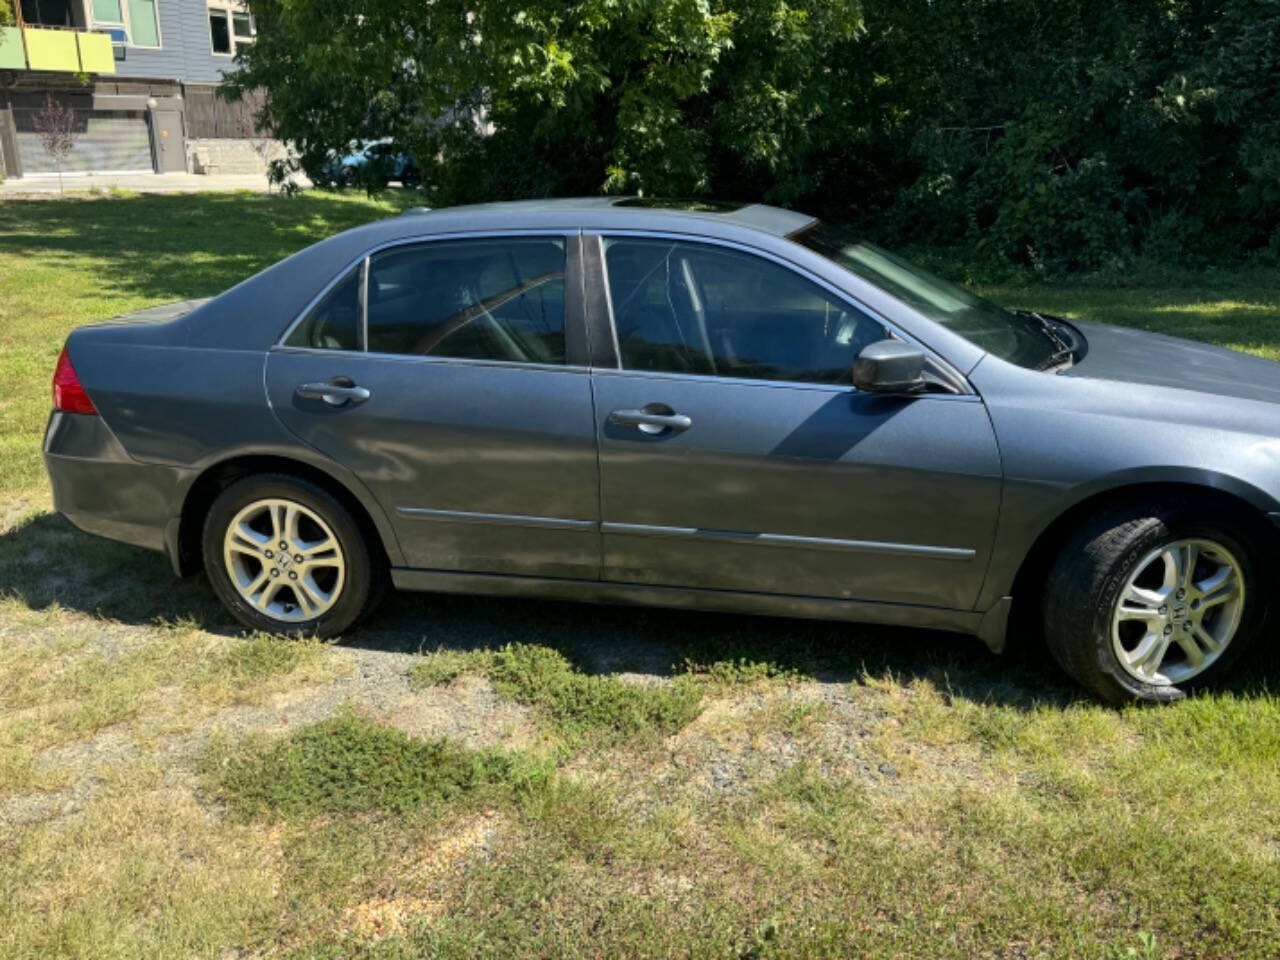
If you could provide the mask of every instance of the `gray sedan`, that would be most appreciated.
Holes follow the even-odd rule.
[[[1109,701],[1168,700],[1218,678],[1264,634],[1280,508],[1280,366],[1207,345],[1004,309],[933,277],[890,253],[799,213],[761,206],[597,198],[414,211],[321,241],[215,298],[73,331],[58,363],[44,451],[57,509],[83,530],[166,552],[179,576],[202,570],[229,611],[248,628],[328,637],[349,630],[373,609],[384,588],[564,598],[901,624],[971,633],[1001,651],[1013,610],[1042,630],[1058,663],[1088,689]]]

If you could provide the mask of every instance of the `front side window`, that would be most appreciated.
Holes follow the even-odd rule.
[[[787,268],[758,256],[709,244],[642,238],[605,238],[609,298],[624,369],[844,385],[851,383],[853,361],[864,346],[888,336],[883,325]]]
[[[565,244],[560,238],[512,238],[445,241],[389,250],[371,257],[367,292],[368,350],[372,352],[554,364],[565,364]]]

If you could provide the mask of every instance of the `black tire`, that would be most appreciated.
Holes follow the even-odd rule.
[[[294,636],[334,637],[350,629],[371,612],[385,592],[385,575],[378,552],[371,548],[363,531],[347,509],[328,491],[306,480],[285,474],[260,474],[241,479],[224,489],[210,507],[203,529],[202,544],[205,572],[216,594],[236,620],[250,629]],[[264,498],[285,500],[301,505],[323,520],[339,543],[344,564],[343,580],[334,604],[318,616],[305,620],[278,620],[248,603],[234,584],[224,556],[224,538],[231,523],[243,509]]]
[[[1095,695],[1115,705],[1137,702],[1166,702],[1181,699],[1194,689],[1214,685],[1256,644],[1269,617],[1269,599],[1273,592],[1265,560],[1269,547],[1260,528],[1261,518],[1221,502],[1178,499],[1143,505],[1135,503],[1114,507],[1088,520],[1064,546],[1048,573],[1043,608],[1044,635],[1050,652],[1064,671]],[[1112,642],[1112,619],[1117,601],[1129,578],[1154,550],[1179,540],[1203,538],[1222,545],[1238,560],[1244,582],[1244,602],[1237,631],[1216,659],[1200,673],[1177,685],[1145,682],[1123,667]]]

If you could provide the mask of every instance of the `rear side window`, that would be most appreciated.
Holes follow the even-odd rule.
[[[372,352],[555,364],[565,364],[565,244],[560,238],[529,237],[475,240],[442,241],[386,251],[371,257],[367,293],[368,350]]]
[[[288,346],[341,350],[360,350],[360,307],[359,298],[361,269],[357,265],[315,306],[304,320],[290,334],[284,343]]]
[[[710,244],[641,238],[606,238],[605,249],[609,297],[624,369],[830,384],[852,384],[852,362],[864,346],[888,336],[883,325],[793,271],[761,257]]]

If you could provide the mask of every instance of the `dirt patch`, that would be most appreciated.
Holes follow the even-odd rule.
[[[339,934],[377,940],[404,934],[414,925],[441,915],[448,906],[450,885],[469,862],[490,856],[493,840],[502,826],[500,817],[494,810],[487,810],[470,819],[450,825],[425,842],[426,854],[400,879],[405,891],[370,898],[349,909],[339,925]]]

